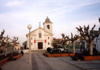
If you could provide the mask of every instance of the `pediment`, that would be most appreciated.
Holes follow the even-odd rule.
[[[43,28],[39,27],[38,28],[34,30],[31,32],[30,32],[31,37],[32,36],[36,36],[37,35],[37,31],[44,32],[45,34],[43,35],[48,36],[50,35],[53,36],[53,34],[49,32],[44,30]],[[27,34],[26,35],[27,37],[29,35],[29,33]]]

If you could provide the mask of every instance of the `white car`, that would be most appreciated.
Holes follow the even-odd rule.
[[[56,47],[61,51],[59,52],[64,52],[64,48],[60,46]],[[65,52],[68,52],[68,48],[65,48]]]

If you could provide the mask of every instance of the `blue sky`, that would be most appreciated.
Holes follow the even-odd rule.
[[[65,34],[70,36],[71,32],[75,34],[78,34],[77,30],[74,28],[77,27],[80,25],[82,26],[87,25],[89,24],[91,28],[95,23],[96,25],[95,30],[97,30],[99,28],[100,24],[98,21],[98,19],[100,16],[100,0],[0,0],[0,30],[1,32],[4,28],[5,30],[5,36],[8,35],[9,35],[10,38],[13,38],[15,36],[19,37],[19,42],[21,43],[27,39],[26,36],[26,35],[28,32],[27,25],[30,24],[34,27],[31,30],[31,31],[37,28],[38,28],[39,24],[40,21],[43,28],[43,25],[42,25],[46,18],[48,16],[53,23],[53,29],[54,37],[61,38],[61,33],[65,33]]]

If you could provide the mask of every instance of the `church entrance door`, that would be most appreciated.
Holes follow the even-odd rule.
[[[38,49],[43,49],[43,42],[38,42]]]

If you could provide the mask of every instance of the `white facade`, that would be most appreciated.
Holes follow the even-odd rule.
[[[100,33],[99,36],[95,38],[94,43],[96,45],[96,49],[100,52]]]
[[[44,24],[44,28],[40,27],[42,26],[40,24],[39,27],[31,32],[30,34],[31,42],[31,50],[45,50],[49,47],[52,47],[51,43],[53,39],[52,27],[52,23],[48,17],[47,17],[44,23],[42,24]],[[29,49],[29,34],[27,34],[27,46]]]
[[[95,37],[94,42],[94,47],[96,47],[97,51],[99,51],[100,53],[100,33],[99,36]],[[87,48],[87,43],[85,43],[85,48]]]

